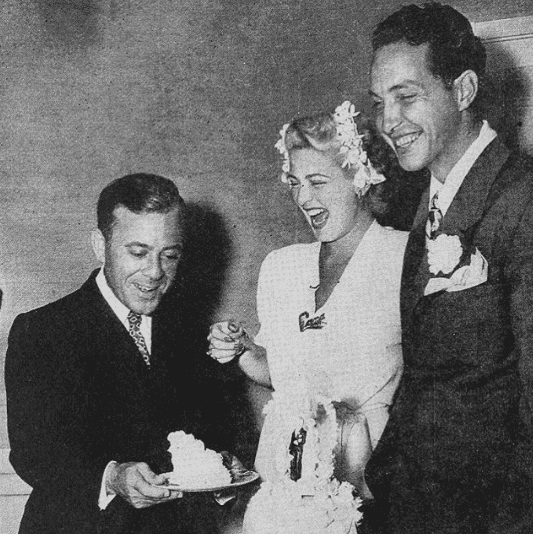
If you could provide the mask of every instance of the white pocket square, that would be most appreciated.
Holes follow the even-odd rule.
[[[424,290],[424,296],[426,296],[441,291],[453,292],[460,291],[474,287],[487,281],[488,275],[488,262],[476,247],[475,254],[471,254],[470,265],[465,265],[455,271],[450,278],[438,277],[430,279]]]

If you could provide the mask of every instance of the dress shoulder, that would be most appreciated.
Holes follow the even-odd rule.
[[[402,258],[406,247],[409,235],[409,232],[397,230],[391,227],[383,227],[376,222],[376,231],[374,234],[377,248],[384,254]]]
[[[401,245],[407,243],[409,233],[408,231],[398,230],[392,227],[388,226],[382,226],[376,223],[382,236],[384,237],[384,239],[396,244]]]
[[[294,244],[278,249],[272,251],[267,255],[263,261],[261,269],[263,271],[268,269],[283,268],[289,268],[295,265],[307,264],[309,262],[315,257],[320,246],[320,242],[315,242],[311,243],[302,243]]]
[[[311,243],[302,243],[292,244],[272,251],[267,255],[265,259],[270,259],[270,261],[282,261],[283,259],[295,257],[301,257],[302,255],[306,255],[315,253],[317,248],[319,248],[320,244],[319,242],[313,242]]]

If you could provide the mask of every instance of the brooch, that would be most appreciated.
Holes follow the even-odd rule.
[[[325,318],[325,313],[322,313],[320,316],[310,317],[308,312],[302,312],[299,317],[299,323],[300,331],[303,332],[308,329],[321,329],[327,324]]]

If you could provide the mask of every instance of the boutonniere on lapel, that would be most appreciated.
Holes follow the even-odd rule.
[[[465,246],[458,235],[450,235],[442,233],[433,239],[427,239],[427,246],[429,270],[432,276],[425,288],[424,292],[425,296],[441,291],[452,292],[464,290],[481,284],[487,281],[488,273],[488,263],[479,249]]]

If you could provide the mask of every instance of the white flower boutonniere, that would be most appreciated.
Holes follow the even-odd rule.
[[[441,291],[454,292],[464,290],[482,284],[488,280],[488,263],[478,248],[463,260],[464,252],[459,236],[453,235],[440,234],[436,239],[428,241],[428,260],[430,272],[435,275],[448,275],[452,272],[451,276],[434,277],[430,279],[424,291],[425,296]]]
[[[434,239],[428,241],[428,260],[430,272],[434,275],[441,273],[446,275],[452,272],[457,266],[463,254],[463,248],[459,236],[455,235],[440,234]]]

